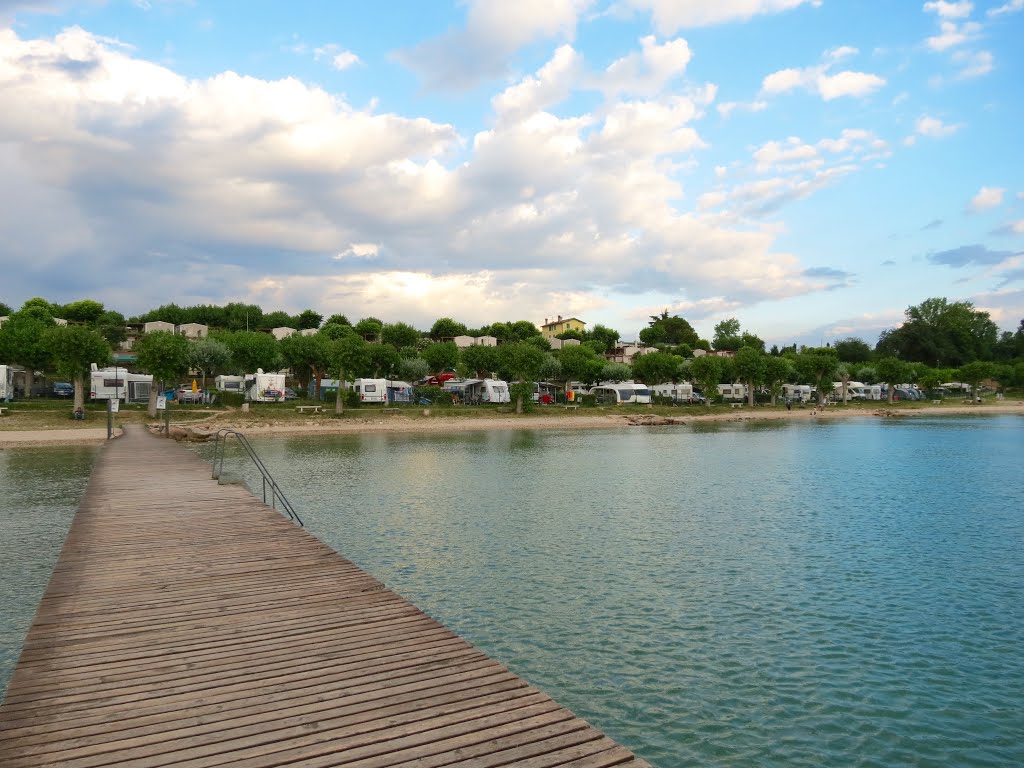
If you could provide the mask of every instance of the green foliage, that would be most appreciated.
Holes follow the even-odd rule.
[[[971,302],[949,302],[944,298],[932,298],[905,310],[906,322],[898,328],[886,330],[880,337],[876,350],[879,355],[897,357],[906,361],[923,362],[935,367],[952,366],[956,367],[975,360],[992,360],[998,339],[998,328],[987,313],[975,310]]]
[[[781,390],[781,384],[789,380],[794,371],[792,362],[788,359],[780,356],[769,356],[765,358],[764,363],[763,382],[771,394],[772,403]]]
[[[331,339],[318,333],[309,335],[294,334],[279,341],[279,350],[284,363],[295,372],[303,388],[312,380],[315,387],[315,397],[319,396],[320,379],[326,378],[332,357]]]
[[[259,328],[270,329],[282,327],[294,327],[295,319],[289,313],[279,310],[262,316]]]
[[[388,344],[397,349],[408,348],[414,348],[421,336],[420,332],[410,325],[403,322],[398,322],[384,325],[381,331],[381,340],[383,344]]]
[[[986,361],[974,361],[960,367],[959,372],[960,380],[965,383],[970,384],[973,392],[977,393],[979,386],[983,380],[991,378],[995,372],[996,368],[993,363]]]
[[[35,297],[26,301],[18,312],[23,314],[41,319],[59,317],[59,306],[55,305],[40,297]]]
[[[450,339],[462,335],[469,335],[465,325],[447,317],[443,317],[436,320],[431,327],[429,334],[430,338],[436,341],[447,338]]]
[[[888,401],[892,403],[895,385],[903,382],[906,378],[908,370],[907,364],[895,357],[890,356],[880,358],[875,361],[875,370],[878,380],[888,385]]]
[[[96,324],[100,317],[104,312],[104,308],[103,304],[93,300],[86,299],[64,305],[59,311],[59,316],[66,320],[80,323],[84,323],[92,325]]]
[[[743,346],[737,351],[733,361],[734,372],[737,379],[745,384],[748,390],[748,402],[753,403],[754,391],[756,387],[764,382],[769,358],[762,350],[752,346]]]
[[[574,339],[582,342],[586,337],[584,331],[573,329],[569,329],[555,335],[555,338],[561,340]]]
[[[355,335],[355,332],[351,326],[332,322],[328,322],[323,325],[316,334],[328,340],[336,340],[349,335]]]
[[[532,401],[533,384],[538,378],[546,356],[544,352],[530,344],[520,342],[507,344],[497,348],[499,352],[500,369],[505,380],[523,382],[524,386],[520,386],[515,390],[516,413],[522,413],[524,401],[528,402]]]
[[[717,385],[723,381],[723,369],[722,358],[709,355],[703,356],[694,358],[690,365],[690,377],[706,393],[709,403],[716,392]]]
[[[850,363],[865,363],[871,360],[873,355],[871,347],[866,342],[861,339],[853,337],[850,337],[836,342],[833,346],[840,361]]]
[[[650,386],[672,381],[678,376],[679,366],[682,361],[677,356],[663,352],[651,352],[633,357],[632,374],[635,379]]]
[[[84,403],[84,379],[92,363],[96,363],[99,367],[104,367],[110,362],[111,352],[106,340],[95,330],[81,325],[74,325],[65,327],[56,326],[45,329],[40,343],[47,351],[58,374],[63,378],[71,379],[74,383],[74,408],[81,407]]]
[[[562,380],[562,370],[560,362],[555,356],[549,353],[545,357],[540,369],[539,376],[542,381],[553,381]]]
[[[154,376],[155,382],[162,382],[166,384],[173,384],[189,370],[189,342],[185,337],[167,332],[160,331],[144,334],[135,346],[139,367]]]
[[[720,322],[714,326],[714,335],[712,341],[712,345],[715,350],[738,350],[742,345],[741,328],[739,320],[735,318],[729,318]]]
[[[818,402],[820,403],[832,388],[831,384],[834,380],[838,370],[839,360],[834,349],[825,347],[819,348],[807,348],[801,351],[793,360],[796,375],[803,381],[814,381],[818,391]]]
[[[13,310],[10,306],[3,302],[0,302],[0,317],[6,317],[12,314]]]
[[[617,346],[619,339],[619,332],[613,329],[600,324],[596,324],[586,332],[586,340],[590,340],[600,342],[603,346],[603,351],[608,352]]]
[[[48,370],[50,363],[51,355],[42,342],[44,332],[55,325],[53,318],[42,307],[25,302],[27,307],[11,315],[0,330],[0,364],[17,363],[30,370]]]
[[[431,386],[420,386],[414,387],[414,397],[417,402],[422,398],[429,400],[434,404],[451,404],[451,398],[449,394],[444,391],[442,387],[430,385]]]
[[[369,346],[361,336],[355,333],[351,333],[330,341],[328,347],[330,369],[337,372],[337,378],[342,382],[362,377],[367,373],[370,365]],[[336,394],[335,407],[336,413],[342,413],[345,405],[345,394],[341,388]]]
[[[231,364],[231,350],[224,342],[209,338],[204,338],[190,341],[188,355],[189,367],[202,372],[204,376],[209,375],[213,376],[226,372]]]
[[[441,373],[449,369],[453,369],[459,364],[459,348],[452,342],[442,342],[428,345],[421,351],[420,355],[427,363],[432,373]]]
[[[354,329],[357,333],[364,337],[378,337],[381,333],[384,326],[383,322],[379,319],[371,316],[360,320],[355,324]]]
[[[394,347],[384,344],[370,344],[367,351],[373,378],[394,378],[402,359],[401,355]]]
[[[429,374],[429,367],[424,359],[418,357],[403,357],[398,367],[398,374],[401,379],[406,381],[413,382],[426,378]]]
[[[666,345],[675,346],[683,343],[695,348],[700,340],[697,333],[690,323],[680,316],[670,316],[667,309],[660,315],[650,317],[649,327],[641,330],[639,336],[641,342],[650,345]]]
[[[334,314],[328,317],[324,325],[335,325],[351,327],[351,323],[347,317],[343,314]]]
[[[627,381],[633,379],[633,367],[627,364],[615,362],[606,362],[603,366],[600,375],[601,381]]]
[[[461,363],[467,371],[471,372],[474,376],[482,378],[489,376],[491,372],[497,371],[500,365],[499,348],[481,345],[476,345],[462,348],[459,353]]]
[[[296,326],[299,330],[319,328],[323,319],[323,315],[311,309],[307,309],[299,313],[295,318]]]
[[[591,347],[584,345],[566,347],[559,351],[558,359],[564,379],[568,381],[578,381],[589,385],[599,380],[605,362]]]
[[[539,335],[527,338],[524,342],[533,346],[545,353],[549,352],[551,349],[550,341],[544,337]]]
[[[281,359],[278,341],[270,334],[252,331],[214,332],[211,337],[226,344],[230,350],[234,369],[237,374],[252,373],[261,368],[266,371],[275,370],[281,367]]]

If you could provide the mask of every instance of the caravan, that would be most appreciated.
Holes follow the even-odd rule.
[[[719,384],[717,388],[719,396],[726,402],[741,402],[747,398],[747,390],[746,385],[735,383],[733,384]]]
[[[388,395],[387,389],[388,383],[386,379],[379,379],[359,378],[354,381],[354,389],[361,403],[387,403]]]
[[[214,385],[217,390],[227,393],[240,393],[244,391],[246,377],[234,375],[218,375],[214,381]]]
[[[252,402],[280,402],[284,400],[285,380],[284,374],[274,373],[265,373],[261,368],[254,374],[247,374],[244,381],[245,395],[246,400]]]
[[[669,398],[673,403],[689,403],[694,401],[694,393],[692,384],[685,382],[675,383],[669,382],[653,386],[653,394],[659,397]]]
[[[812,389],[810,385],[798,384],[787,384],[782,384],[782,392],[785,403],[805,403],[811,400]]]
[[[144,403],[148,402],[153,381],[152,375],[132,373],[123,368],[115,367],[100,369],[93,363],[90,375],[90,398],[94,400],[117,400],[129,403]]]
[[[10,365],[0,365],[0,402],[9,402],[14,396],[13,371]]]
[[[508,384],[503,380],[485,379],[481,382],[479,398],[479,402],[484,403],[498,404],[511,402],[510,392]]]

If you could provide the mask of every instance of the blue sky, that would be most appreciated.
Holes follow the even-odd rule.
[[[662,308],[683,315],[708,337],[715,322],[732,315],[771,343],[815,343],[856,334],[872,342],[911,305],[933,296],[971,300],[1009,330],[1024,317],[1024,162],[1021,151],[1024,1],[899,3],[826,0],[544,0],[380,3],[0,0],[0,299],[14,306],[37,294],[58,302],[90,297],[130,314],[164,303],[257,302],[265,308],[373,316],[426,328],[441,315],[468,323],[573,316],[614,327],[628,341]]]

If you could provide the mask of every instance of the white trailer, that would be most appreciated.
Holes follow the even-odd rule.
[[[855,381],[849,381],[847,384],[847,400],[857,400],[866,399],[864,395],[864,389],[865,385],[861,382]],[[833,383],[833,391],[832,398],[838,402],[842,399],[842,381]]]
[[[865,400],[879,401],[883,399],[882,390],[882,386],[878,384],[874,384],[872,385],[864,385],[862,389]]]
[[[233,392],[240,393],[245,389],[246,376],[230,375],[220,375],[214,378],[214,385],[216,389],[222,392]]]
[[[481,383],[479,390],[479,402],[486,403],[498,404],[511,402],[510,392],[508,384],[504,380],[484,379]]]
[[[388,393],[387,391],[388,383],[386,379],[357,378],[354,382],[354,389],[361,403],[386,403],[388,398]]]
[[[14,396],[13,371],[10,365],[0,365],[0,401],[5,402],[9,402]]]
[[[745,385],[737,383],[731,384],[719,384],[717,388],[719,395],[726,401],[731,402],[742,401],[746,399],[747,395],[747,389]]]
[[[691,383],[685,382],[676,383],[670,382],[655,385],[652,389],[654,395],[671,399],[673,403],[692,402],[693,398],[693,387]]]
[[[811,400],[812,388],[810,385],[798,384],[782,384],[782,391],[783,397],[786,402],[808,402]]]
[[[265,373],[259,368],[255,374],[246,374],[244,383],[246,400],[253,402],[280,402],[284,401],[285,375],[278,373]]]
[[[95,400],[117,400],[129,403],[147,403],[153,383],[153,376],[149,374],[132,373],[121,367],[112,367],[100,369],[93,364],[93,368],[90,373],[90,399]]]

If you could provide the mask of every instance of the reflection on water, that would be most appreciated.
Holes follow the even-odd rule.
[[[86,484],[98,448],[91,447],[0,449],[0,693],[5,689],[39,601],[44,591],[74,513]]]
[[[1019,467],[1024,441],[1020,418],[695,423],[692,427],[554,432],[503,431],[441,435],[374,435],[259,440],[256,445],[314,533],[407,597],[656,765],[1024,765],[1021,709],[1024,686],[1024,496]]]

